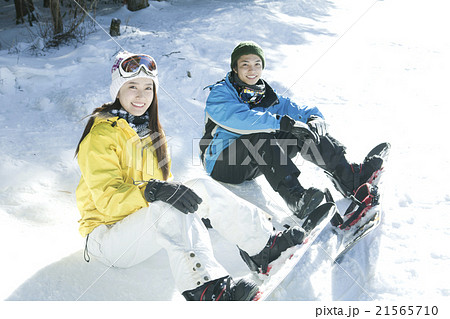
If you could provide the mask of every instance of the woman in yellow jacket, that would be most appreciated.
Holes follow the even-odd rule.
[[[282,251],[303,241],[304,233],[301,228],[295,227],[278,234],[274,233],[272,225],[264,216],[258,208],[239,198],[209,178],[199,178],[188,182],[184,185],[172,181],[171,165],[164,133],[158,119],[157,91],[158,87],[157,67],[153,58],[147,55],[122,52],[116,57],[112,70],[111,97],[114,102],[105,104],[94,111],[88,122],[76,151],[81,172],[81,177],[76,193],[78,207],[81,215],[79,232],[87,237],[86,252],[109,266],[125,268],[138,264],[162,249],[167,251],[173,275],[178,289],[187,300],[251,300],[257,295],[258,287],[252,282],[241,279],[235,283],[214,257],[208,232],[200,218],[208,218],[215,229],[223,236],[237,245],[248,256],[265,258],[262,262],[266,264],[280,255]]]

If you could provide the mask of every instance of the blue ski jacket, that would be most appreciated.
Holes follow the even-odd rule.
[[[260,103],[256,105],[247,104],[242,101],[229,79],[229,72],[225,79],[209,87],[211,90],[206,102],[205,113],[205,124],[204,135],[200,143],[201,156],[207,173],[211,174],[216,161],[222,152],[226,148],[242,135],[264,132],[270,133],[275,132],[280,129],[280,120],[285,115],[289,115],[292,119],[306,123],[309,117],[313,115],[323,117],[317,107],[299,106],[286,97],[279,95],[264,81],[266,88],[266,92],[264,97],[265,103]]]

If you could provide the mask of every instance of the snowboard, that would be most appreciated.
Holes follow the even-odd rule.
[[[334,202],[326,202],[315,209],[306,219],[301,226],[305,229],[307,235],[302,244],[290,248],[282,253],[281,256],[271,263],[266,274],[253,274],[252,280],[259,283],[259,291],[257,295],[253,300],[256,301],[265,301],[286,278],[290,274],[306,252],[311,246],[323,230],[331,220],[336,212],[336,207]]]
[[[334,259],[334,263],[340,263],[347,252],[349,252],[357,243],[368,235],[378,227],[381,224],[382,210],[378,207],[373,208],[376,209],[370,217],[364,220],[364,222],[349,233],[348,236],[342,235],[340,246],[336,252]]]
[[[380,187],[382,189],[381,177],[385,170],[385,165],[387,161],[390,149],[390,143],[382,143],[375,147],[367,156],[378,155],[383,159],[383,166],[372,175],[366,183],[360,186],[354,195],[350,196],[351,202],[346,211],[341,222],[334,229],[339,238],[339,245],[335,253],[334,260],[335,263],[340,263],[347,252],[348,252],[360,241],[376,229],[380,225],[383,215],[383,211],[380,199],[381,199]]]

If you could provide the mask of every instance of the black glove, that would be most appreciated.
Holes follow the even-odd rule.
[[[324,136],[328,133],[327,128],[328,125],[327,124],[324,119],[318,116],[312,115],[307,121],[308,126],[310,127],[312,131],[316,132],[319,136]]]
[[[295,136],[299,140],[304,140],[309,138],[313,140],[315,144],[319,143],[320,139],[319,135],[314,131],[312,131],[308,125],[302,122],[294,120],[287,115],[284,115],[280,122],[280,130],[285,132],[289,132]]]
[[[202,200],[193,190],[180,183],[172,182],[167,182],[156,180],[150,180],[148,183],[144,192],[145,198],[148,202],[153,202],[159,200],[163,201],[171,205],[183,213],[194,213],[198,209],[198,205],[201,204]]]

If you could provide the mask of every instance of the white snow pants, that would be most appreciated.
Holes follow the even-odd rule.
[[[88,252],[107,265],[116,267],[125,268],[135,265],[149,258],[161,249],[165,249],[168,255],[171,268],[178,290],[182,292],[196,288],[208,281],[228,275],[227,271],[215,260],[208,232],[200,218],[209,218],[214,229],[229,241],[237,245],[251,255],[259,253],[264,247],[272,232],[272,225],[266,218],[259,208],[235,195],[220,184],[209,178],[200,178],[189,181],[184,184],[192,189],[204,200],[195,214],[184,214],[166,203],[159,201],[150,204],[149,208],[144,208],[128,216],[121,221],[109,226],[103,225],[98,226],[90,233],[88,241]]]

